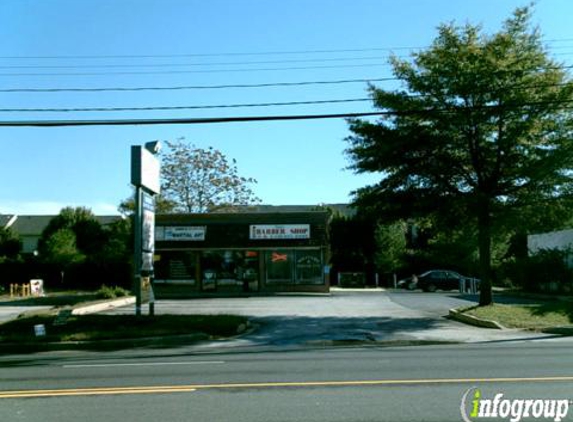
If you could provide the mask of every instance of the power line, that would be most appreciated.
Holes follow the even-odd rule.
[[[243,88],[280,87],[315,85],[361,83],[389,81],[399,81],[403,79],[396,77],[387,77],[383,78],[372,78],[348,79],[325,81],[280,82],[268,83],[242,84],[200,85],[163,87],[112,87],[90,88],[79,87],[63,88],[0,88],[0,92],[9,93],[40,93],[63,92],[94,92],[119,91],[123,92],[134,91],[158,91],[181,90],[201,90],[214,89]],[[214,71],[186,71],[180,72],[176,71],[172,72],[125,72],[103,73],[72,73],[54,74],[48,73],[20,74],[0,73],[0,76],[23,76],[27,75],[46,76],[61,76],[72,75],[76,76],[85,75],[122,74],[147,74],[170,73],[209,72]],[[505,73],[530,71],[537,70],[559,70],[572,69],[573,65],[564,65],[560,66],[523,68],[518,69],[499,71],[495,72],[501,74]],[[298,67],[294,69],[332,68],[329,66],[318,66],[316,67]],[[278,68],[276,69],[257,69],[260,70],[287,70],[287,68]],[[364,65],[350,65],[345,67],[361,67]],[[236,70],[220,70],[223,72],[231,72]],[[236,71],[250,71],[246,69],[239,69]]]
[[[141,58],[145,59],[156,58],[224,57],[287,55],[325,54],[340,53],[375,52],[386,51],[386,52],[410,50],[421,50],[431,47],[428,45],[424,46],[405,46],[383,47],[350,48],[346,49],[282,50],[255,52],[230,52],[208,53],[157,54],[139,54],[95,55],[46,55],[28,56],[24,55],[0,56],[0,59],[23,60],[56,60],[85,59],[132,59]],[[546,39],[545,42],[549,43],[572,42],[573,38],[558,38],[554,39]]]
[[[0,65],[0,69],[119,69],[124,68],[128,69],[139,68],[168,68],[219,66],[239,65],[242,66],[268,64],[303,63],[317,63],[340,62],[356,61],[379,60],[388,60],[392,57],[404,58],[404,56],[360,56],[358,57],[342,57],[330,58],[274,60],[252,61],[213,62],[195,63],[157,63],[147,64],[143,63],[135,64],[74,64],[52,65]],[[557,55],[569,55],[573,54],[573,50],[564,52],[553,53]],[[570,46],[557,46],[556,49],[573,48]]]
[[[0,73],[0,77],[44,76],[95,76],[118,75],[151,75],[174,74],[191,74],[214,73],[256,72],[273,71],[301,70],[357,68],[381,66],[391,66],[387,61],[382,63],[370,63],[342,65],[306,66],[281,67],[259,68],[214,69],[196,70],[176,70],[154,71],[140,71],[84,72],[60,72]],[[539,68],[545,70],[572,69],[573,65],[565,65],[567,66],[549,67]],[[520,71],[528,69],[515,69]],[[533,68],[528,70],[535,70]]]
[[[323,81],[280,82],[270,83],[244,84],[201,85],[162,87],[117,87],[85,88],[76,87],[68,88],[10,88],[0,89],[0,92],[9,93],[23,93],[27,92],[34,93],[67,92],[95,92],[118,91],[124,92],[127,91],[159,91],[182,90],[197,90],[220,89],[234,89],[280,87],[304,86],[311,85],[321,85],[340,84],[361,83],[378,82],[396,80],[400,78],[392,77],[386,78],[354,79],[350,79]]]
[[[75,64],[65,65],[0,65],[0,69],[72,69],[111,68],[155,68],[178,67],[220,66],[237,65],[251,65],[272,64],[295,63],[312,63],[335,62],[361,61],[370,60],[388,60],[390,56],[369,56],[367,57],[346,57],[332,58],[310,59],[275,60],[257,61],[230,62],[184,63],[166,63],[144,64],[97,64],[79,65]]]
[[[244,108],[282,106],[309,105],[330,104],[373,101],[372,97],[366,98],[335,99],[321,100],[313,100],[257,103],[224,104],[206,105],[159,106],[92,107],[62,107],[58,108],[52,107],[0,108],[0,112],[4,112],[8,113],[15,112],[104,112],[139,111],[162,111],[185,110],[215,109],[236,108]],[[562,83],[540,84],[524,85],[526,84],[518,84],[502,87],[497,90],[491,91],[495,94],[499,92],[510,90],[522,90],[559,87],[569,86],[569,82]],[[374,80],[345,80],[341,81],[322,81],[294,83],[284,83],[287,84],[298,84],[335,83],[363,81],[370,82]],[[407,97],[414,99],[434,98],[432,94],[411,94]],[[249,87],[265,85],[270,85],[274,86],[277,84],[260,84],[256,85],[247,85],[244,87]],[[138,88],[141,89],[176,89],[174,88]],[[381,78],[380,80],[387,80],[395,78]],[[208,86],[202,86],[202,88],[208,88]],[[225,85],[226,88],[231,85]]]
[[[0,112],[107,112],[130,111],[157,111],[203,109],[245,108],[260,107],[283,106],[306,105],[328,104],[343,103],[372,101],[372,98],[355,98],[353,99],[315,100],[284,102],[262,103],[230,104],[220,105],[184,106],[159,106],[137,107],[100,107],[78,108],[0,108]]]
[[[247,72],[281,71],[294,70],[329,69],[354,68],[382,66],[389,66],[388,62],[382,63],[357,64],[347,65],[304,66],[286,67],[258,68],[217,69],[201,70],[182,70],[160,71],[131,71],[109,72],[76,72],[54,73],[47,72],[27,73],[0,73],[0,77],[11,77],[15,76],[19,77],[26,76],[90,76],[117,75],[149,75],[172,74],[186,74],[209,73],[224,73]]]
[[[202,118],[182,118],[160,119],[125,119],[103,120],[45,120],[23,121],[0,121],[0,127],[56,127],[79,126],[95,126],[157,125],[190,124],[207,124],[220,123],[243,122],[270,121],[305,120],[320,119],[347,118],[355,118],[388,114],[385,112],[360,112],[358,113],[322,114],[304,115],[286,115],[264,116],[226,117]]]
[[[0,56],[0,59],[20,59],[27,60],[31,59],[48,60],[90,59],[139,59],[162,58],[187,58],[210,57],[226,57],[249,56],[293,55],[315,54],[350,53],[383,51],[390,52],[396,50],[414,50],[423,47],[407,47],[368,48],[337,49],[299,50],[272,51],[258,52],[233,52],[211,53],[195,53],[173,54],[154,54],[132,55],[68,55],[24,56]]]
[[[240,122],[273,121],[302,120],[342,118],[354,118],[374,116],[404,116],[408,115],[442,113],[449,114],[454,114],[461,111],[466,113],[467,107],[450,107],[439,109],[431,108],[415,110],[399,111],[360,112],[350,113],[320,114],[291,115],[249,116],[197,118],[140,119],[117,119],[95,120],[44,120],[22,121],[0,121],[0,127],[49,127],[123,125],[148,125],[197,124],[206,124]],[[471,107],[471,109],[519,108],[517,107],[557,104],[572,104],[573,100],[567,101],[544,101],[500,106],[496,105],[477,107]],[[572,110],[572,106],[563,106],[561,110]]]

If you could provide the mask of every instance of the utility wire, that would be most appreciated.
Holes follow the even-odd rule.
[[[207,109],[242,108],[262,107],[283,106],[308,105],[341,103],[360,102],[371,101],[371,98],[356,98],[352,99],[318,100],[284,102],[262,103],[231,104],[219,105],[185,106],[160,106],[138,107],[101,107],[79,108],[0,108],[0,112],[107,112],[130,111],[161,111],[174,110]]]
[[[268,51],[258,52],[231,52],[209,53],[158,54],[143,54],[137,55],[133,54],[103,55],[40,55],[36,56],[28,55],[10,55],[0,56],[0,59],[25,60],[31,60],[36,59],[45,60],[94,59],[127,59],[142,58],[146,59],[155,58],[174,58],[197,57],[223,57],[252,56],[288,55],[319,54],[346,53],[369,52],[378,52],[383,51],[387,52],[409,50],[423,50],[430,46],[405,46],[383,47],[350,48],[346,49],[285,50]],[[541,40],[547,43],[551,43],[572,42],[573,38],[558,38],[552,39]]]
[[[130,59],[171,58],[186,58],[209,57],[226,57],[249,56],[293,55],[314,54],[348,53],[384,51],[389,52],[397,50],[415,50],[422,47],[407,47],[382,48],[365,48],[343,49],[304,50],[278,51],[254,52],[234,52],[212,53],[197,53],[175,54],[119,55],[72,55],[20,56],[0,56],[0,59],[21,59],[25,60],[32,59],[64,60],[75,59]]]
[[[0,108],[0,112],[12,113],[13,112],[107,112],[136,111],[160,111],[214,109],[237,108],[269,107],[278,106],[312,105],[375,101],[375,98],[370,97],[366,98],[335,99],[323,100],[312,100],[280,102],[252,103],[205,105],[160,106],[137,106],[115,107],[51,107],[47,108],[43,107],[11,108]],[[536,84],[530,85],[518,84],[502,87],[491,92],[495,95],[501,92],[509,90],[522,90],[571,86],[570,81],[565,83],[543,84]],[[433,98],[433,94],[412,94],[406,96],[409,98],[416,99]]]
[[[356,68],[390,66],[387,61],[382,63],[366,63],[362,64],[311,66],[278,67],[264,68],[248,68],[226,69],[192,70],[177,70],[155,71],[129,71],[107,72],[43,72],[21,73],[0,73],[0,77],[43,76],[94,76],[117,75],[150,75],[173,74],[224,73],[247,72],[281,71],[294,70],[331,69]],[[567,66],[549,67],[540,68],[540,70],[548,70],[571,69],[573,65],[565,65]],[[517,69],[513,71],[522,71],[528,69]],[[530,70],[536,70],[533,68]]]
[[[189,63],[142,63],[134,64],[130,63],[126,64],[70,64],[48,65],[0,65],[0,69],[118,69],[125,68],[129,69],[138,68],[167,68],[172,67],[176,68],[187,67],[226,66],[235,65],[246,66],[250,65],[273,64],[310,63],[324,63],[357,61],[380,60],[388,61],[392,57],[404,58],[410,56],[400,56],[392,55],[390,56],[369,56],[347,57],[322,58],[310,59],[291,59],[273,60],[217,62]],[[573,51],[553,53],[559,55],[572,55]],[[573,48],[571,46],[559,46],[555,49]]]
[[[258,88],[281,87],[307,86],[314,85],[328,85],[396,81],[402,80],[397,77],[386,77],[384,78],[369,78],[330,80],[316,81],[282,82],[259,83],[249,84],[230,84],[208,85],[171,86],[155,87],[106,87],[92,88],[80,87],[58,88],[0,88],[0,93],[46,93],[69,92],[126,92],[151,91],[200,90],[231,89],[245,89]],[[530,88],[560,86],[566,85],[568,83],[559,83],[561,84],[529,86]],[[523,86],[517,84],[513,86],[503,87],[506,88],[522,88]],[[573,65],[561,67],[561,69],[573,68]],[[554,70],[560,68],[550,68]]]
[[[271,121],[301,120],[343,118],[350,119],[362,117],[381,116],[392,116],[441,113],[450,114],[454,114],[461,111],[466,113],[468,108],[464,107],[455,108],[449,107],[450,108],[437,109],[433,108],[404,111],[389,111],[367,112],[323,114],[288,115],[260,116],[189,118],[147,119],[123,119],[89,120],[44,120],[22,121],[0,121],[0,127],[55,127],[74,126],[147,125],[198,124],[206,124],[240,122]],[[511,106],[516,107],[542,105],[546,105],[552,102],[535,102]],[[506,105],[502,106],[490,106],[476,107],[480,109],[495,108],[511,108]],[[559,104],[573,103],[573,101],[562,101],[554,103]],[[565,106],[560,109],[567,110],[573,110],[572,106]]]
[[[377,60],[388,60],[390,56],[370,56],[368,57],[349,57],[333,58],[311,59],[270,60],[262,61],[223,62],[191,63],[173,63],[139,64],[98,64],[78,65],[74,64],[66,65],[0,65],[0,69],[87,69],[100,68],[104,69],[109,68],[155,68],[178,67],[202,67],[209,66],[250,65],[273,64],[296,63],[317,63],[340,62],[356,61]]]
[[[381,60],[387,61],[392,57],[403,58],[406,56],[393,56],[340,57],[334,58],[304,59],[272,60],[254,61],[211,62],[197,63],[157,63],[147,64],[143,63],[135,64],[74,64],[52,65],[0,65],[0,69],[119,69],[123,68],[127,69],[142,68],[170,68],[220,66],[224,66],[237,65],[242,66],[268,64],[314,63],[324,63],[358,61]],[[556,55],[566,56],[573,54],[573,51],[554,53]],[[573,48],[570,46],[562,46],[557,48]]]
[[[220,69],[198,70],[182,70],[160,71],[131,71],[109,72],[76,72],[54,73],[45,72],[31,73],[0,73],[0,77],[43,76],[91,76],[114,75],[149,75],[172,74],[186,74],[209,73],[224,73],[247,72],[281,71],[300,70],[327,69],[355,68],[381,66],[389,66],[388,62],[382,63],[357,64],[345,65],[336,65],[288,67],[254,68]]]
[[[91,120],[45,120],[23,121],[0,121],[0,127],[55,127],[78,126],[95,126],[158,125],[189,124],[205,124],[222,123],[241,122],[274,121],[301,120],[343,118],[355,118],[387,114],[384,112],[365,112],[361,113],[318,114],[310,115],[286,115],[264,116],[228,117],[202,118],[140,119]]]
[[[233,89],[279,87],[289,87],[296,86],[341,84],[360,83],[378,82],[396,80],[400,80],[395,77],[389,77],[385,78],[351,79],[324,81],[281,82],[271,83],[243,84],[202,85],[163,87],[117,87],[85,88],[76,87],[68,88],[10,88],[0,89],[0,92],[9,93],[23,93],[27,92],[34,93],[67,92],[95,92],[118,91],[122,92],[129,91],[160,91],[183,90],[197,90],[220,89]]]

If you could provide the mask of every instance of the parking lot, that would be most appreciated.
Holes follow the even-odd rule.
[[[540,334],[511,330],[496,330],[473,327],[445,318],[450,308],[472,305],[478,296],[464,295],[454,292],[425,293],[416,291],[385,291],[381,290],[359,291],[334,290],[328,295],[292,295],[176,300],[161,300],[156,302],[155,311],[159,314],[235,314],[248,316],[258,328],[251,333],[230,342],[236,346],[270,345],[277,346],[363,342],[458,342],[475,342],[537,338]],[[135,312],[134,306],[115,309],[112,313]]]

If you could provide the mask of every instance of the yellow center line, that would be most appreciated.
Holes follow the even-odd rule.
[[[163,386],[117,387],[82,388],[72,389],[53,389],[31,390],[0,391],[0,399],[13,398],[24,398],[47,397],[102,395],[141,394],[151,394],[193,392],[198,390],[217,389],[259,389],[263,388],[314,387],[376,386],[407,385],[465,384],[472,383],[509,383],[532,382],[538,383],[545,382],[573,382],[573,376],[555,376],[553,377],[484,378],[456,378],[434,379],[406,379],[335,381],[315,381],[281,382],[241,383],[206,384]]]

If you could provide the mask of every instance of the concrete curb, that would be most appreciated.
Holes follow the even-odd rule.
[[[104,311],[113,309],[124,306],[130,305],[135,303],[135,297],[130,296],[122,298],[119,299],[111,300],[99,303],[94,303],[87,305],[75,307],[72,311],[72,315],[85,315]]]
[[[488,320],[479,318],[465,313],[468,310],[473,308],[458,308],[456,309],[450,309],[449,314],[450,318],[463,323],[483,328],[498,329],[502,330],[507,329],[496,321]]]
[[[335,286],[334,287],[330,287],[330,292],[365,292],[372,293],[383,292],[387,290],[385,288],[377,287],[369,287],[359,288],[347,287],[349,288]]]

